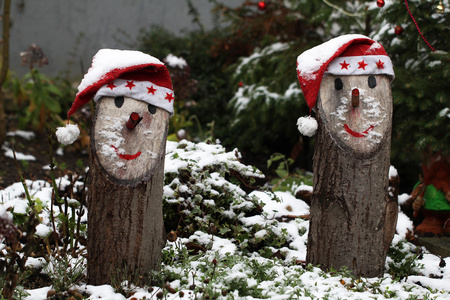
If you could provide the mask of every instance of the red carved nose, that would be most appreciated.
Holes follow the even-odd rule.
[[[126,123],[127,128],[131,130],[133,130],[138,124],[142,119],[142,117],[140,117],[138,113],[134,112],[132,112],[127,122]]]
[[[351,99],[352,105],[354,108],[358,106],[359,104],[359,90],[356,88],[352,90],[352,101]]]

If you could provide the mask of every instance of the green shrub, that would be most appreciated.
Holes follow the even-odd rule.
[[[185,237],[191,236],[197,231],[207,232],[222,238],[232,239],[242,251],[247,251],[262,248],[269,245],[280,247],[286,244],[286,233],[279,232],[275,220],[272,225],[255,224],[249,228],[242,223],[240,219],[244,216],[249,217],[262,214],[262,206],[257,197],[252,197],[248,192],[260,188],[256,183],[264,177],[261,172],[254,167],[245,165],[237,161],[240,154],[236,151],[226,152],[222,145],[201,143],[197,144],[185,141],[178,143],[169,143],[166,158],[166,171],[163,207],[166,231],[176,231],[178,236]],[[254,238],[255,233],[263,230],[267,234]],[[267,191],[269,196],[276,199],[275,195]]]
[[[401,240],[396,243],[392,244],[388,252],[387,263],[387,272],[394,278],[398,280],[402,279],[411,275],[417,275],[423,266],[423,265],[417,262],[418,257],[421,255],[421,249],[409,243],[405,240]]]

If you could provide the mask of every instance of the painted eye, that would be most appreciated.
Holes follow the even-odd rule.
[[[375,88],[377,83],[376,82],[376,78],[373,76],[369,76],[368,79],[368,86],[373,89],[374,88]]]
[[[155,114],[156,112],[156,106],[155,106],[151,104],[149,104],[148,107],[148,109],[151,114]]]
[[[341,79],[340,78],[336,78],[334,82],[335,86],[335,89],[338,90],[342,90],[343,88],[343,83]]]
[[[121,108],[124,102],[124,97],[122,96],[117,96],[119,97],[115,97],[114,100],[115,104],[117,108]]]

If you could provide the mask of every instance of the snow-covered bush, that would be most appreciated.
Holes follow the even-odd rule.
[[[247,166],[239,162],[240,154],[236,149],[227,153],[224,147],[218,144],[194,143],[185,140],[178,143],[168,141],[165,165],[164,212],[166,230],[176,231],[178,236],[189,237],[199,231],[212,234],[218,237],[231,239],[242,251],[260,250],[267,246],[287,246],[289,238],[287,231],[278,227],[278,221],[264,213],[263,206],[269,201],[280,202],[276,194],[259,186],[263,181],[264,176],[259,170],[252,166]],[[265,249],[267,255],[272,255],[271,250]],[[252,191],[263,189],[257,193]]]

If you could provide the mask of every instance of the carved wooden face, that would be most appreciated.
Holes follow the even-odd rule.
[[[128,181],[149,179],[154,169],[164,158],[167,133],[169,118],[169,113],[165,110],[144,102],[126,97],[103,97],[98,102],[96,106],[96,113],[94,121],[91,146],[99,163],[108,174],[121,181]]]
[[[390,134],[392,117],[392,96],[389,77],[385,75],[363,75],[345,76],[326,75],[322,80],[319,92],[318,107],[321,119],[328,125],[334,137],[340,142],[359,153],[369,153],[378,148],[378,146],[385,137]]]

